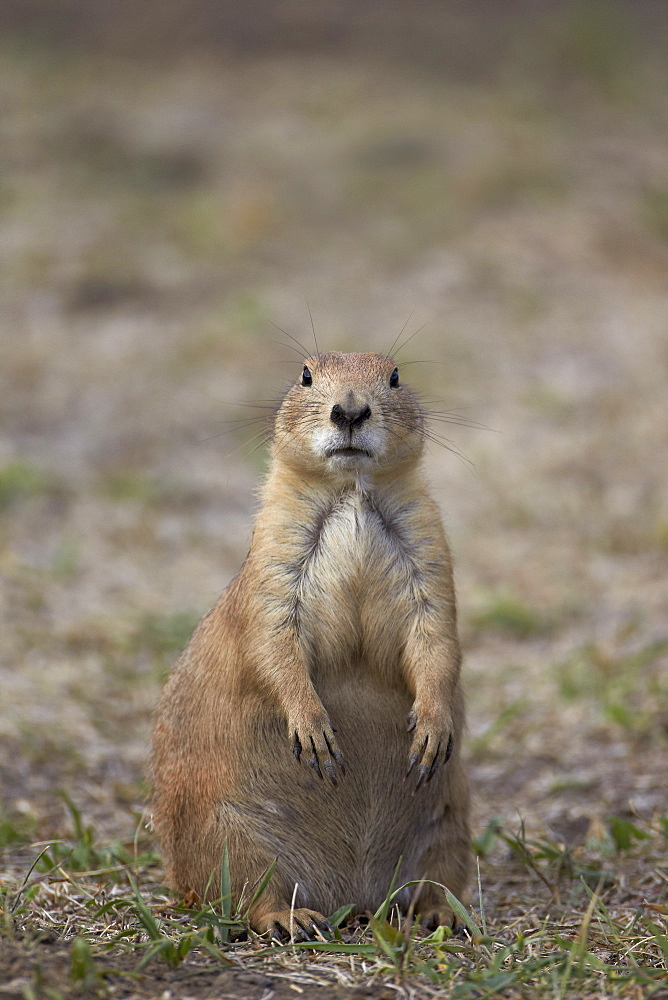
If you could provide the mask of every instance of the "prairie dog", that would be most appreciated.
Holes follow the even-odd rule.
[[[200,623],[167,682],[155,715],[151,766],[154,824],[164,857],[168,885],[203,899],[219,896],[221,857],[227,844],[234,895],[251,899],[253,886],[276,858],[273,878],[248,917],[255,932],[306,937],[327,926],[326,915],[348,902],[359,912],[374,911],[384,899],[400,856],[399,883],[426,878],[445,885],[459,897],[466,888],[469,863],[468,788],[460,757],[464,713],[451,558],[437,506],[429,494],[419,467],[425,441],[425,416],[415,394],[401,382],[394,359],[380,355],[329,353],[308,357],[296,383],[287,391],[274,420],[271,460],[247,558],[235,579]],[[419,892],[416,910],[429,927],[453,920],[442,889],[426,882]],[[406,909],[416,889],[410,888],[394,901]]]

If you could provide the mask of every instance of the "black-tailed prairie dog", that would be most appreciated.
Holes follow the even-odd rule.
[[[447,886],[457,897],[465,890],[469,862],[468,789],[460,758],[463,708],[451,558],[439,513],[419,469],[425,440],[425,415],[415,394],[403,384],[393,358],[373,354],[322,353],[309,358],[280,405],[274,421],[271,458],[247,559],[214,608],[202,619],[167,682],[155,716],[151,766],[154,823],[165,861],[167,881],[174,889],[204,899],[219,896],[221,858],[227,845],[234,897],[247,896],[274,860],[277,864],[267,888],[249,915],[257,933],[312,935],[338,907],[352,902],[357,912],[375,911],[384,899],[400,857],[399,884],[424,879]],[[431,926],[453,919],[442,889],[428,881],[419,892],[415,911]],[[406,910],[416,889],[407,887],[395,901]]]

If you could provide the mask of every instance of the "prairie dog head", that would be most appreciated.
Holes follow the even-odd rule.
[[[330,352],[308,358],[296,383],[287,392],[277,414],[274,427],[274,455],[307,475],[330,475],[338,479],[349,480],[394,470],[404,464],[417,462],[424,447],[424,415],[416,396],[409,388],[403,385],[393,358],[375,354],[349,354]]]

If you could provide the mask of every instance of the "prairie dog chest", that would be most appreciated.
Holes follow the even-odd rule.
[[[322,654],[323,649],[328,647],[339,656],[352,649],[360,650],[372,642],[378,646],[379,621],[383,622],[386,639],[393,645],[403,616],[396,614],[407,601],[411,584],[411,562],[396,524],[365,494],[353,491],[343,496],[323,515],[300,581],[301,617],[305,632]]]
[[[339,499],[322,517],[318,527],[318,535],[312,550],[312,559],[307,567],[307,573],[316,591],[325,586],[349,591],[368,586],[380,570],[387,571],[402,555],[395,536],[388,531],[388,523],[372,500],[364,494],[352,491]]]

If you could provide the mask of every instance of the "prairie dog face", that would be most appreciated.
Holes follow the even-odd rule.
[[[277,414],[274,429],[274,455],[278,460],[287,462],[304,473],[329,474],[344,480],[390,471],[400,465],[419,460],[424,444],[424,415],[416,396],[409,388],[403,385],[393,358],[375,354],[349,354],[330,352],[308,358],[296,384],[289,389]]]

